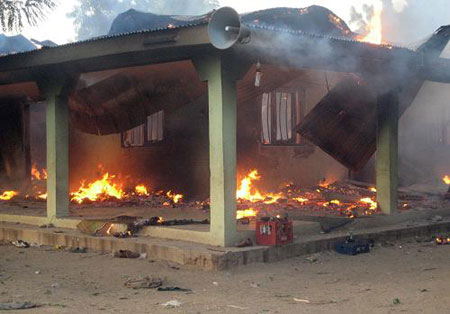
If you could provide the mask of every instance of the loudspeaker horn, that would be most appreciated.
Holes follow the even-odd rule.
[[[249,42],[250,38],[250,30],[241,23],[240,15],[231,7],[222,7],[215,12],[212,16],[208,28],[208,32],[211,43],[215,47],[222,50],[232,47],[236,42],[245,43]]]

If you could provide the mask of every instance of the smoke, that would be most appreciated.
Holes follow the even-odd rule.
[[[392,0],[392,5],[395,11],[399,13],[401,13],[408,5],[408,0]]]
[[[375,9],[374,5],[363,4],[363,5],[360,13],[353,5],[350,9],[350,19],[349,23],[355,28],[355,32],[362,34],[365,34],[369,32],[368,28],[370,20],[372,19],[375,13]]]
[[[382,17],[383,23],[383,37],[390,42],[405,46],[409,46],[413,43],[417,43],[427,38],[437,29],[441,26],[450,24],[450,1],[446,0],[433,0],[432,4],[428,1],[418,0],[398,1],[384,0],[384,9]],[[406,6],[400,6],[401,3],[406,3]]]
[[[448,100],[450,96],[450,85],[425,82],[422,88],[412,104],[408,103],[403,105],[410,106],[400,120],[399,133],[399,175],[401,185],[424,183],[442,184],[442,176],[450,171],[450,109],[448,109]],[[382,16],[383,36],[386,41],[402,46],[409,46],[413,43],[423,42],[441,26],[450,24],[450,0],[439,0],[433,1],[433,5],[419,0],[400,1],[380,0],[379,4],[383,9]],[[373,2],[367,3],[358,7],[351,7],[351,25],[362,33],[366,33],[366,29],[377,9],[377,4]],[[315,43],[317,57],[323,60],[336,59],[335,51],[327,42],[317,39]],[[260,42],[266,42],[269,47],[281,46],[286,47],[292,45],[292,37],[282,34],[275,39],[261,37]],[[396,64],[396,72],[399,84],[413,82],[415,78],[408,77],[411,72],[406,67]],[[286,50],[295,51],[290,55],[270,57],[288,60],[289,65],[303,67],[301,55],[293,48]],[[367,82],[371,84],[376,81],[385,79],[385,73],[382,78],[368,77]],[[346,61],[348,66],[358,67],[355,61],[350,58]],[[267,48],[266,53],[270,54],[272,50]],[[252,41],[260,38],[253,36]],[[449,46],[446,54],[450,53]]]
[[[425,82],[411,105],[400,119],[399,130],[399,178],[401,184],[406,185],[421,183],[431,184],[442,188],[442,176],[450,171],[450,141],[448,136],[450,120],[450,111],[448,107],[448,100],[450,92],[450,86],[445,84]],[[395,1],[385,0],[383,15],[383,37],[388,41],[401,45],[415,48],[425,41],[433,32],[441,26],[450,24],[450,2],[446,0],[423,1],[419,0],[401,0]],[[442,56],[448,54],[450,49],[448,45]],[[409,77],[404,80],[411,80]]]

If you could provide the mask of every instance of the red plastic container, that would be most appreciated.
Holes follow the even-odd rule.
[[[268,219],[262,219],[256,221],[256,243],[259,245],[269,246],[276,245],[282,245],[294,242],[293,241],[293,228],[292,221],[286,219],[274,218]]]

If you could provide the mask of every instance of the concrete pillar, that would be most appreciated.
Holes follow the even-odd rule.
[[[47,216],[50,222],[57,218],[61,218],[69,216],[69,117],[68,94],[73,85],[74,80],[64,77],[53,77],[38,81],[39,88],[46,98],[46,128],[47,150],[47,170],[48,174],[47,183]]]
[[[202,80],[208,82],[209,112],[209,139],[210,173],[211,224],[210,228],[211,244],[221,246],[232,246],[239,240],[236,225],[236,162],[237,98],[236,81],[248,70],[250,66],[240,66],[228,58],[218,55],[212,55],[193,61]]]
[[[399,107],[398,95],[392,92],[378,97],[377,102],[377,114],[378,118],[377,133],[376,173],[377,195],[377,202],[382,212],[386,214],[390,214],[397,211],[398,197],[398,129]]]

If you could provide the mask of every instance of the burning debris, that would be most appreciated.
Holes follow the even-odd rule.
[[[443,177],[443,180],[445,184],[450,185],[450,176],[448,175],[447,175]]]
[[[120,200],[126,196],[120,185],[113,182],[115,176],[108,173],[105,173],[102,178],[86,185],[83,181],[80,188],[75,192],[71,193],[71,201],[76,203],[81,204],[86,201],[104,201],[108,199],[113,198]]]
[[[439,236],[435,238],[435,240],[436,244],[441,245],[446,245],[450,244],[450,237]]]
[[[448,185],[449,185],[448,190],[445,196],[446,201],[447,200],[450,200],[450,177],[449,175],[445,175],[443,178],[443,182]]]
[[[0,196],[0,200],[1,200],[5,201],[10,200],[17,196],[18,194],[18,192],[14,191],[4,191]]]
[[[237,205],[236,219],[247,224],[258,217],[274,217],[281,214],[295,215],[300,213],[305,215],[322,216],[333,216],[351,218],[371,216],[379,212],[376,200],[376,189],[372,186],[352,181],[342,182],[333,182],[325,179],[320,181],[317,186],[307,187],[299,187],[288,183],[277,192],[266,192],[258,188],[258,183],[262,182],[262,177],[257,169],[253,169],[240,179],[236,193]],[[152,191],[149,187],[142,183],[135,185],[128,183],[120,177],[104,170],[99,166],[100,171],[99,178],[88,183],[82,182],[79,188],[70,194],[71,203],[76,206],[108,206],[112,207],[121,206],[147,206],[153,208],[176,207],[196,208],[202,210],[209,210],[209,200],[199,201],[185,201],[185,195],[171,191]],[[12,190],[1,192],[0,201],[6,202],[15,199],[20,200],[22,195],[26,195],[21,199],[46,200],[46,183],[47,173],[45,169],[40,170],[34,165],[31,172],[32,176],[30,194]],[[159,216],[139,223],[143,225],[160,225],[169,226],[202,223],[210,223],[205,221],[181,220],[166,221]],[[411,209],[414,201],[424,201],[424,196],[416,196],[405,193],[400,193],[399,210]],[[113,232],[107,226],[103,233],[120,237],[128,237],[133,235],[136,231],[137,226],[125,230]],[[443,182],[450,185],[450,176],[443,176]]]
[[[142,183],[138,184],[132,188],[126,187],[126,182],[117,176],[105,171],[101,165],[99,165],[100,174],[100,178],[88,183],[84,180],[78,189],[70,193],[70,197],[71,203],[80,205],[87,204],[101,204],[110,203],[112,205],[119,203],[132,204],[151,203],[157,206],[165,206],[174,207],[183,204],[184,195],[170,191],[166,192],[162,191],[151,191],[149,187]],[[35,163],[31,170],[31,186],[28,190],[20,191],[8,190],[0,193],[0,201],[8,201],[14,198],[21,197],[30,200],[47,200],[46,188],[47,178],[47,172],[45,168],[39,170]]]
[[[101,178],[90,183],[82,182],[80,188],[76,191],[70,194],[72,203],[79,204],[83,204],[102,203],[106,202],[113,203],[126,203],[130,204],[134,203],[138,204],[145,203],[150,203],[159,206],[169,206],[173,207],[182,204],[183,202],[184,195],[170,191],[166,192],[162,191],[152,191],[149,187],[142,183],[140,183],[132,188],[126,187],[127,183],[126,180],[122,180],[117,176],[104,171],[100,164],[98,168],[102,170]]]
[[[259,216],[276,216],[278,211],[282,209],[286,212],[298,211],[315,214],[328,214],[354,218],[360,216],[369,216],[378,212],[377,205],[375,199],[376,191],[373,187],[364,188],[336,182],[331,184],[325,181],[321,181],[318,186],[307,188],[301,188],[294,185],[287,185],[280,192],[274,193],[264,193],[257,189],[254,185],[261,177],[257,170],[252,170],[241,180],[237,194],[238,204],[237,219],[249,218]]]

